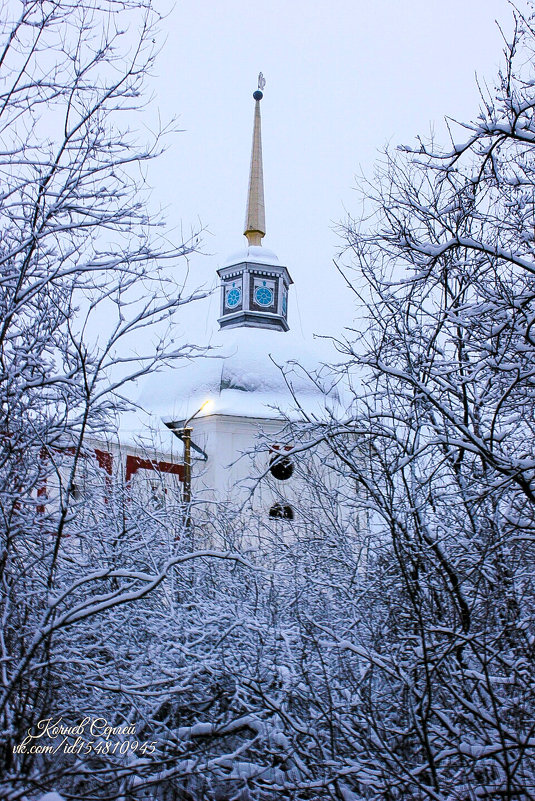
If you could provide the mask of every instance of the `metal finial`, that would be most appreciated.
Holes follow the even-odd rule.
[[[263,97],[263,91],[262,91],[265,86],[266,81],[261,71],[258,76],[258,87],[253,94],[253,98],[257,101],[261,100]]]

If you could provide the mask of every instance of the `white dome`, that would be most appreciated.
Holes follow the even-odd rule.
[[[270,265],[281,266],[278,258],[274,252],[262,246],[248,246],[248,247],[235,253],[228,257],[222,266],[222,268],[245,262]]]
[[[321,367],[316,350],[305,342],[302,336],[293,332],[286,333],[254,328],[238,328],[218,332],[212,337],[208,354],[160,371],[144,381],[138,401],[147,411],[167,421],[183,421],[191,415],[207,400],[212,401],[202,415],[220,414],[259,418],[298,417],[297,408],[300,404],[307,412],[324,418],[326,409],[332,409],[338,404],[338,395],[335,387],[325,394],[307,374],[329,374]]]

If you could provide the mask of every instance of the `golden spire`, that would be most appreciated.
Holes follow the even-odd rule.
[[[244,234],[247,238],[249,245],[261,245],[261,241],[265,233],[265,216],[262,157],[261,130],[260,99],[262,99],[265,82],[263,75],[259,72],[258,81],[258,89],[252,94],[255,101],[254,125],[248,195]]]

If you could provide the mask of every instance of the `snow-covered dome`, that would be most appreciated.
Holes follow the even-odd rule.
[[[317,352],[300,334],[293,332],[283,333],[260,329],[238,328],[213,334],[207,354],[162,370],[144,381],[138,401],[144,409],[166,421],[184,421],[206,401],[210,403],[200,416],[217,414],[258,418],[297,418],[300,405],[309,414],[323,418],[328,409],[334,410],[338,402],[337,388],[328,383],[328,370],[321,365]],[[323,381],[317,382],[318,375],[325,380],[327,392],[323,391]]]
[[[278,257],[273,251],[261,246],[255,246],[251,245],[246,248],[236,252],[228,257],[222,266],[224,268],[245,262],[253,264],[256,263],[258,264],[279,266],[280,264]]]

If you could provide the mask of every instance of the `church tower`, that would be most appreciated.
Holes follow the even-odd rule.
[[[184,457],[189,479],[185,499],[192,497],[200,509],[203,503],[230,499],[271,517],[297,520],[303,486],[284,454],[288,447],[281,441],[281,434],[289,420],[300,420],[304,411],[310,418],[321,419],[336,401],[309,377],[318,369],[316,348],[304,339],[302,332],[288,330],[288,293],[292,280],[287,269],[273,252],[261,245],[266,232],[262,159],[260,106],[265,81],[260,73],[258,88],[254,93],[254,125],[245,227],[246,247],[223,263],[217,271],[221,284],[219,328],[210,338],[211,351],[207,356],[172,368],[166,373],[164,393],[160,374],[146,390],[154,413],[159,409],[160,418],[168,429],[189,445]]]
[[[280,264],[274,253],[262,247],[261,241],[265,234],[265,222],[260,103],[263,97],[264,79],[261,72],[258,81],[258,88],[253,94],[255,104],[251,160],[244,234],[249,242],[246,250],[232,257],[217,271],[221,281],[221,315],[218,321],[221,329],[247,327],[275,330],[285,332],[289,330],[287,319],[289,286],[293,282],[286,267]]]

